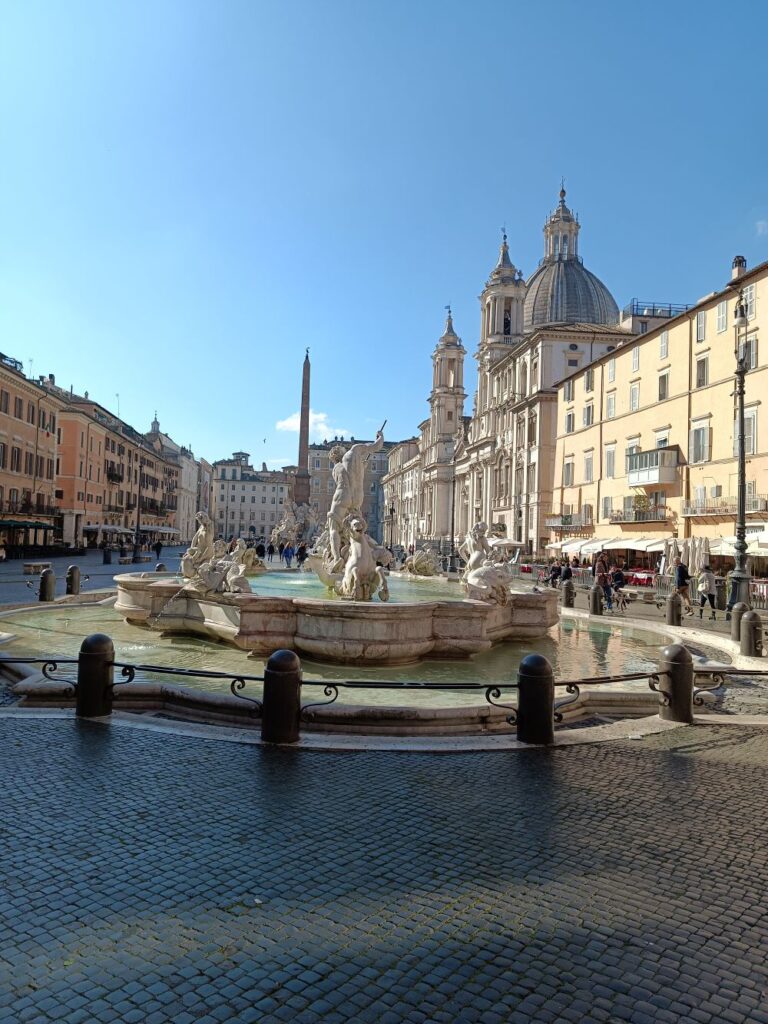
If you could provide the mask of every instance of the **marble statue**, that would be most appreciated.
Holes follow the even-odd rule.
[[[463,582],[467,598],[498,604],[503,606],[509,603],[510,597],[509,584],[511,576],[505,564],[486,559],[481,565],[472,569],[466,574]]]
[[[333,467],[332,472],[335,488],[327,518],[330,548],[334,564],[334,572],[341,569],[342,530],[345,519],[355,514],[360,515],[364,497],[364,477],[366,463],[371,455],[383,449],[384,440],[383,429],[377,432],[375,441],[371,443],[357,443],[347,450],[338,445],[333,447],[328,455]]]
[[[186,553],[181,557],[181,573],[187,581],[184,588],[201,593],[219,592],[224,593],[250,593],[250,587],[245,576],[246,567],[245,560],[246,546],[244,541],[240,538],[231,554],[227,555],[225,541],[214,541],[214,525],[206,513],[200,512],[196,517],[199,527]]]
[[[270,536],[271,541],[276,547],[281,541],[286,544],[291,543],[295,548],[300,543],[311,544],[315,538],[317,531],[317,517],[309,504],[298,504],[290,500],[284,508],[281,520],[273,529]]]
[[[459,554],[465,559],[466,563],[462,579],[466,579],[471,571],[482,566],[486,559],[491,558],[491,549],[487,537],[487,525],[483,522],[476,522],[459,547]]]
[[[377,566],[374,552],[376,545],[366,533],[367,523],[359,516],[352,516],[348,523],[349,538],[343,576],[334,589],[343,597],[358,601],[370,601],[376,593],[382,601],[388,600],[389,594],[386,578],[381,567]]]
[[[183,576],[188,579],[193,579],[199,567],[213,558],[214,554],[214,526],[209,516],[204,512],[198,512],[196,516],[198,528],[188,549],[181,559],[181,571]]]
[[[268,571],[266,566],[263,561],[256,553],[255,548],[251,547],[246,549],[243,558],[243,563],[245,567],[245,576],[251,576],[260,575]]]
[[[338,445],[331,449],[329,455],[335,487],[324,531],[317,539],[307,559],[307,564],[330,590],[349,600],[370,601],[376,594],[382,602],[388,600],[389,594],[384,568],[393,560],[391,552],[377,543],[368,535],[366,522],[361,513],[364,496],[364,479],[366,463],[371,455],[383,449],[385,421],[372,443],[357,442],[347,450]]]
[[[407,557],[404,564],[403,569],[408,572],[414,575],[425,576],[434,576],[439,574],[441,570],[439,555],[429,547],[415,551],[413,555]]]

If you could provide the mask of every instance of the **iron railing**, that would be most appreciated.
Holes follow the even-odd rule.
[[[722,498],[698,501],[684,505],[683,510],[683,516],[718,516],[734,514],[738,511],[738,503],[737,498],[729,496]],[[746,501],[746,513],[768,512],[768,495],[748,495]]]
[[[589,528],[593,526],[594,522],[593,513],[563,513],[556,515],[545,516],[545,527],[556,530],[565,529],[574,529]]]
[[[668,520],[671,516],[670,511],[664,506],[653,506],[648,508],[624,508],[616,510],[612,510],[609,514],[609,523],[636,522],[658,522]]]
[[[690,309],[690,305],[669,303],[645,302],[633,297],[630,303],[625,306],[622,312],[623,316],[634,316],[665,317],[670,318],[678,315]]]

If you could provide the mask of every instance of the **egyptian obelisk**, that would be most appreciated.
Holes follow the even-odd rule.
[[[310,497],[310,476],[308,468],[309,448],[310,380],[310,367],[309,352],[307,348],[303,368],[302,389],[300,419],[298,464],[298,471],[295,478],[294,487],[294,500],[297,505],[308,505]]]

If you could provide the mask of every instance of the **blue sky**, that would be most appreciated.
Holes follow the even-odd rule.
[[[581,254],[622,305],[632,298],[688,303],[724,284],[736,252],[753,264],[768,257],[768,191],[763,58],[768,9],[761,1],[742,4],[733,14],[712,1],[641,4],[435,0],[244,2],[5,2],[0,41],[0,350],[118,411],[138,429],[147,429],[156,408],[164,430],[211,461],[241,448],[274,465],[296,461],[297,433],[276,427],[298,411],[304,348],[311,347],[316,436],[339,433],[370,436],[386,417],[388,440],[411,436],[427,410],[432,354],[448,301],[469,354],[475,350],[479,320],[477,297],[497,257],[500,225],[507,224],[512,260],[529,275],[542,255],[542,224],[565,175],[569,203],[582,218]],[[469,358],[466,390],[474,388],[474,362]]]

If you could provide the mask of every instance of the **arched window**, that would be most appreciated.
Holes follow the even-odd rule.
[[[565,233],[562,237],[562,253],[565,257],[568,253],[568,237]]]

